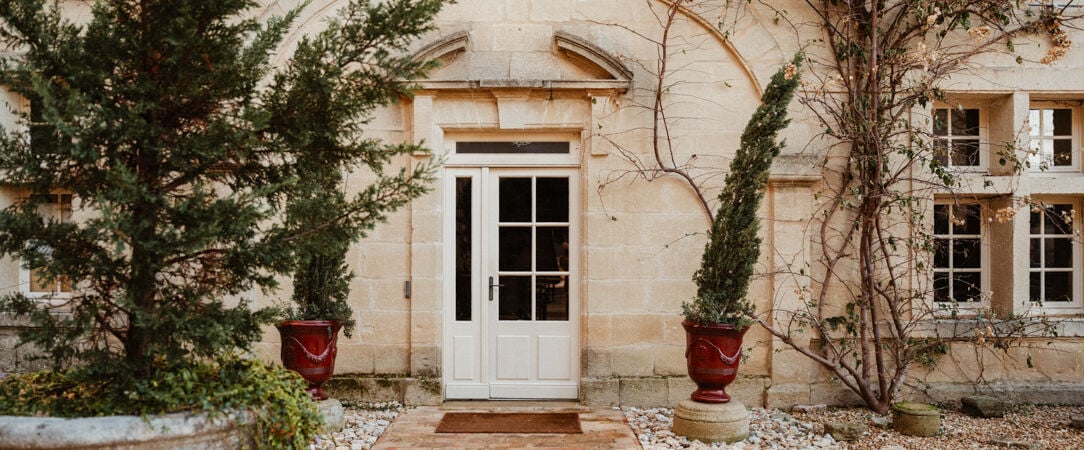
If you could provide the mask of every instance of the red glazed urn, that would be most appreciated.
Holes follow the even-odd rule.
[[[689,376],[698,388],[691,396],[692,400],[705,403],[727,403],[731,398],[724,388],[735,380],[742,355],[742,338],[748,327],[738,328],[728,324],[699,324],[685,320],[682,324],[686,332],[686,357]]]
[[[284,367],[300,374],[309,384],[308,389],[314,400],[325,400],[329,397],[322,389],[322,384],[332,377],[337,349],[337,337],[341,325],[334,321],[310,320],[286,320],[276,325],[281,337],[281,359]]]

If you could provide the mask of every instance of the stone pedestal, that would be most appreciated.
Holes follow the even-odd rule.
[[[722,442],[731,443],[742,440],[749,436],[750,416],[748,411],[743,404],[735,400],[725,403],[701,403],[687,399],[680,402],[674,410],[673,432],[678,435],[708,443]]]
[[[902,434],[911,436],[928,437],[940,434],[941,422],[940,412],[936,407],[927,404],[910,402],[901,402],[893,405],[893,424],[895,429]]]

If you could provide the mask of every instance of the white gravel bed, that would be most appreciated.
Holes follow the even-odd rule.
[[[314,449],[359,450],[370,449],[391,423],[403,411],[403,406],[397,402],[390,402],[355,404],[348,402],[343,402],[345,418],[345,426],[342,431],[318,436],[309,448]]]
[[[814,428],[812,423],[800,421],[788,414],[778,410],[767,410],[763,408],[751,408],[750,413],[750,435],[746,440],[730,444],[706,444],[696,440],[690,441],[685,437],[677,436],[672,432],[673,418],[673,408],[645,408],[625,407],[623,411],[628,422],[644,449],[671,449],[675,448],[712,449],[808,449],[841,448],[830,436],[820,435],[813,432]]]

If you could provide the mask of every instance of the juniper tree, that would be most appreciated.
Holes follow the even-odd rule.
[[[423,149],[365,138],[360,131],[377,109],[409,94],[409,86],[399,81],[420,76],[429,65],[402,55],[410,40],[429,30],[441,0],[350,1],[322,32],[300,40],[295,51],[276,69],[270,64],[304,5],[280,17],[257,20],[254,0],[105,0],[95,3],[85,24],[62,19],[59,2],[12,0],[0,3],[0,39],[13,52],[0,59],[0,86],[33,102],[33,112],[21,111],[16,126],[5,129],[0,141],[0,182],[26,193],[0,213],[0,250],[50,281],[63,277],[72,283],[73,293],[43,303],[14,292],[0,299],[0,310],[32,320],[21,338],[45,351],[58,366],[76,358],[95,370],[129,369],[145,377],[164,364],[183,363],[233,348],[245,348],[259,336],[259,318],[245,299],[246,292],[275,287],[275,277],[292,269],[300,256],[310,255],[329,242],[327,236],[355,237],[384,218],[386,212],[421,194],[433,171],[428,163],[406,170],[386,170],[395,157]],[[72,222],[43,217],[36,212],[43,198],[35,193],[70,192],[80,216]],[[343,171],[365,172],[372,183],[350,198],[338,190]]]

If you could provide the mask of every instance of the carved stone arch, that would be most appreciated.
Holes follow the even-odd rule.
[[[412,55],[415,60],[439,60],[442,65],[446,65],[453,61],[467,50],[469,42],[469,31],[460,31],[440,38],[423,46]]]
[[[601,79],[625,81],[630,81],[634,73],[622,63],[618,58],[583,38],[563,31],[555,31],[554,36],[554,41],[557,48],[568,59],[577,65]]]

